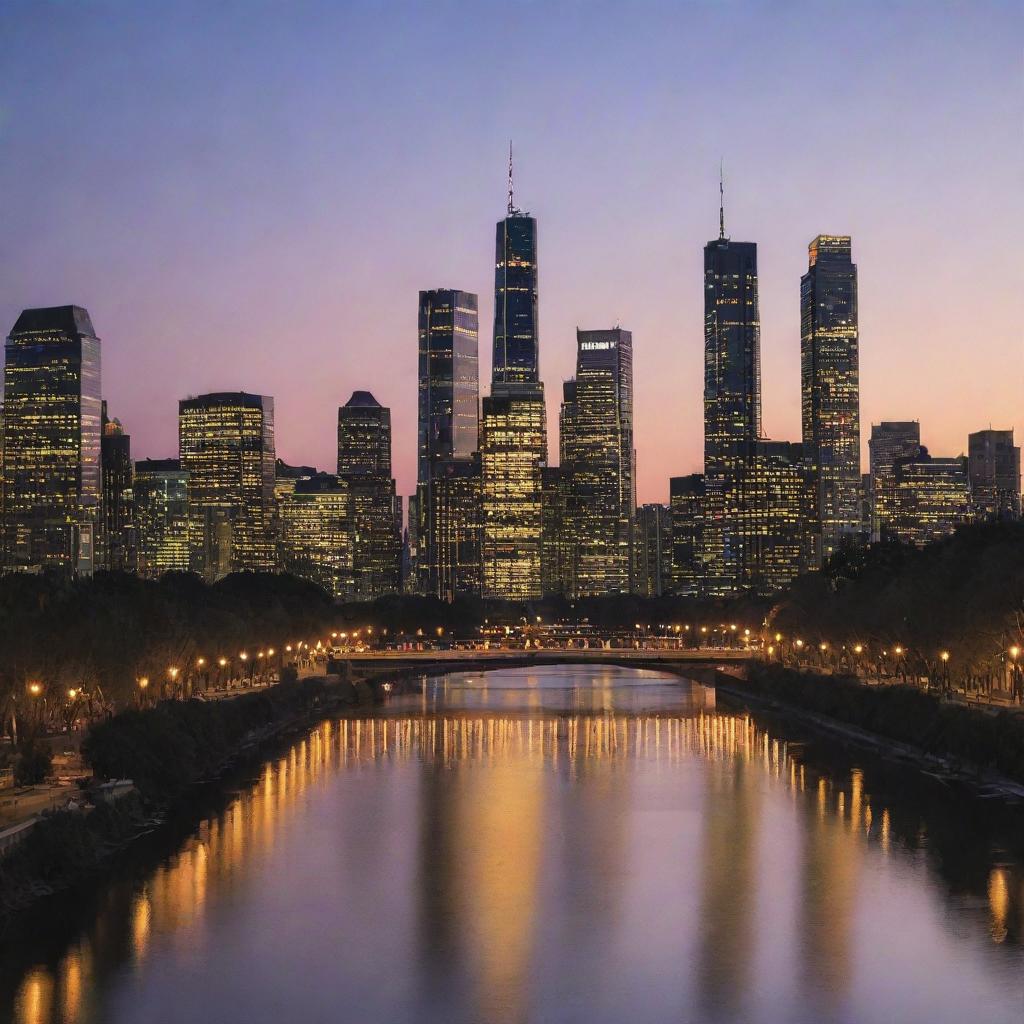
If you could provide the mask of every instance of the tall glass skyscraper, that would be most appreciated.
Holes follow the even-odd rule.
[[[547,453],[544,393],[539,378],[538,295],[537,282],[537,236],[535,220],[514,207],[510,176],[508,215],[497,225],[494,334],[491,395],[482,402],[481,431],[483,595],[488,598],[522,600],[542,596],[541,559],[543,523],[542,475]]]
[[[182,469],[179,460],[141,460],[135,463],[133,493],[136,517],[137,553],[137,571],[142,577],[157,578],[167,571],[189,571],[191,561],[190,522],[188,512],[188,472]]]
[[[5,496],[4,536],[6,565],[18,567],[49,567],[84,573],[92,572],[94,536],[101,498],[101,385],[100,344],[86,309],[72,305],[23,310],[6,341],[4,379],[4,434],[3,473]]]
[[[707,243],[704,250],[705,357],[704,362],[705,487],[704,517],[700,561],[705,566],[707,592],[713,596],[732,593],[749,583],[745,538],[749,520],[747,481],[761,430],[760,334],[756,243],[734,242],[724,235],[724,217],[720,237]]]
[[[419,293],[418,337],[419,341],[418,406],[417,523],[419,588],[427,593],[451,599],[460,590],[479,593],[479,511],[463,524],[459,523],[468,496],[480,493],[478,446],[479,398],[478,339],[478,300],[475,294],[445,288]]]
[[[126,434],[119,420],[109,420],[106,411],[106,401],[102,401],[101,468],[101,520],[96,544],[97,566],[112,571],[132,571],[135,566],[135,540],[133,487],[133,468],[130,449],[130,436]]]
[[[616,328],[609,330],[577,331],[578,352],[575,384],[570,408],[563,409],[562,419],[566,434],[561,443],[570,479],[573,543],[575,553],[574,594],[578,596],[625,593],[631,589],[633,525],[635,505],[635,457],[633,435],[633,385],[631,332]]]
[[[859,339],[858,334],[857,267],[852,261],[850,237],[820,235],[809,244],[809,270],[801,279],[801,372],[803,449],[810,471],[813,496],[812,525],[818,564],[836,552],[841,545],[856,540],[860,530],[860,501]]]
[[[277,560],[271,532],[274,507],[275,461],[274,403],[271,397],[238,392],[204,394],[179,402],[179,453],[181,468],[188,473],[193,568],[212,580],[232,571],[269,571],[276,568]]]

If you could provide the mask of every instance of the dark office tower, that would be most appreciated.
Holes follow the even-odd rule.
[[[1013,430],[999,430],[987,429],[969,435],[968,457],[973,517],[980,520],[1015,520],[1021,517],[1021,489],[1020,448],[1014,445]]]
[[[450,602],[459,594],[480,595],[482,583],[481,543],[481,474],[479,453],[468,459],[447,459],[433,465],[426,530],[431,540],[427,578],[428,594]]]
[[[574,592],[574,554],[572,520],[569,513],[571,494],[570,489],[571,475],[566,465],[556,467],[544,467],[542,471],[543,520],[542,527],[542,590],[545,595],[568,595]]]
[[[542,596],[541,559],[543,523],[542,472],[547,460],[546,420],[543,386],[539,381],[538,361],[536,221],[514,206],[510,168],[508,214],[497,227],[492,385],[490,396],[482,401],[480,447],[482,474],[482,535],[483,597],[522,601]]]
[[[872,520],[871,539],[875,542],[892,537],[892,523],[896,499],[895,463],[898,458],[916,457],[920,449],[920,424],[916,421],[890,421],[872,425],[869,443],[870,474],[873,511]]]
[[[720,236],[706,245],[704,251],[705,359],[704,405],[705,439],[705,513],[701,559],[705,566],[707,593],[713,597],[731,593],[748,585],[745,540],[748,515],[745,484],[761,425],[760,337],[756,243],[734,242],[724,236],[724,216]]]
[[[370,392],[356,390],[338,413],[338,473],[368,473],[391,476],[391,422],[390,409],[381,406]]]
[[[391,473],[391,410],[381,406],[369,392],[355,391],[346,405],[339,409],[338,426],[338,475],[348,484],[351,501],[353,591],[356,599],[371,599],[381,595],[400,592],[401,583],[401,507]]]
[[[141,460],[135,464],[133,490],[136,529],[137,569],[139,575],[148,578],[157,578],[167,571],[189,571],[191,552],[188,507],[188,472],[182,469],[179,460]]]
[[[86,310],[77,305],[23,310],[7,339],[4,378],[5,441],[3,471],[5,490],[5,563],[11,567],[50,567],[88,575],[94,567],[93,543],[101,496],[100,444],[101,420],[100,344]]]
[[[647,597],[658,597],[669,592],[671,588],[672,544],[671,516],[669,507],[659,504],[646,504],[639,507],[636,512],[635,573],[634,592]]]
[[[419,570],[421,587],[426,593],[453,598],[463,579],[471,584],[471,593],[480,593],[479,572],[459,568],[460,557],[471,557],[479,570],[479,510],[465,523],[465,536],[450,516],[459,509],[465,488],[480,493],[479,459],[472,461],[478,449],[479,396],[477,295],[456,290],[441,289],[419,292],[419,339],[417,508],[420,519],[415,528],[422,546]],[[437,506],[435,478],[443,479],[445,507]],[[447,531],[443,539],[432,532],[435,525]],[[451,547],[459,535],[462,555]],[[476,555],[469,555],[474,544]]]
[[[108,420],[106,412],[106,401],[102,403],[101,468],[101,517],[97,539],[97,566],[112,571],[132,571],[135,566],[133,487],[133,468],[130,451],[130,436],[125,433],[119,420]]]
[[[704,513],[705,493],[704,478],[701,473],[670,479],[670,510],[672,546],[672,570],[671,587],[675,594],[685,596],[699,596],[703,591],[705,573],[701,558],[702,549],[701,544],[704,533]]]
[[[632,340],[630,332],[619,329],[577,332],[577,371],[571,407],[562,410],[568,429],[563,444],[567,465],[571,467],[571,495],[575,513],[573,526],[576,555],[574,596],[588,596],[630,592],[632,576],[632,536],[635,493],[633,422]]]
[[[852,261],[850,237],[820,235],[809,244],[809,270],[801,279],[801,370],[803,447],[810,471],[813,490],[812,532],[816,546],[816,562],[830,557],[841,545],[855,542],[859,535],[860,437],[859,404],[859,362],[857,268]]]
[[[179,454],[182,469],[189,474],[189,506],[193,569],[212,580],[234,571],[273,571],[277,563],[272,534],[275,482],[274,402],[270,397],[238,392],[204,394],[179,402]]]

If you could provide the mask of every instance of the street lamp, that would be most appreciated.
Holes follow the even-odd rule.
[[[42,686],[37,682],[31,682],[28,687],[29,693],[34,697],[38,697],[42,692]]]
[[[148,687],[149,683],[148,677],[143,676],[138,679],[138,685],[140,690],[144,690]]]
[[[949,652],[944,650],[940,655],[941,660],[945,663],[948,663],[950,656]]]

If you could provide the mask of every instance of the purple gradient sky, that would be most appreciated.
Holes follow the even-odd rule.
[[[396,477],[407,494],[415,478],[416,306],[418,289],[450,285],[478,292],[481,300],[481,377],[489,382],[495,221],[503,213],[507,139],[516,140],[518,199],[539,219],[541,359],[556,454],[558,399],[576,358],[574,328],[622,325],[633,330],[640,500],[667,500],[668,476],[700,470],[702,459],[702,245],[717,233],[717,166],[726,159],[728,233],[759,243],[765,427],[773,438],[799,438],[799,284],[809,240],[818,232],[851,233],[860,274],[862,420],[865,443],[872,420],[920,418],[924,442],[938,455],[964,451],[968,431],[989,425],[1024,429],[1024,206],[1022,202],[1024,6],[1017,3],[767,3],[249,4],[8,4],[0,10],[4,73],[0,79],[0,189],[4,210],[0,268],[0,324],[8,329],[22,307],[76,302],[88,307],[103,344],[104,395],[131,434],[136,458],[175,455],[177,399],[191,393],[238,388],[275,396],[279,456],[333,468],[337,406],[362,387],[393,409]]]

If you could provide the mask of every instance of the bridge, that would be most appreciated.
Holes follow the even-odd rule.
[[[612,665],[663,670],[703,680],[720,670],[735,674],[742,672],[744,664],[755,656],[755,652],[738,649],[643,649],[566,649],[558,648],[531,650],[492,648],[486,649],[423,650],[419,651],[385,650],[344,653],[330,659],[328,672],[351,672],[353,678],[378,681],[391,677],[431,674],[455,671],[486,671],[498,669],[560,665]]]

